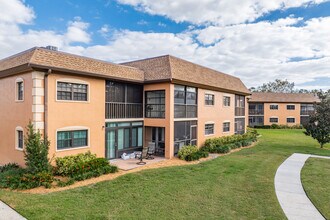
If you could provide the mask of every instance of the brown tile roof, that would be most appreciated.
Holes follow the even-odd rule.
[[[25,65],[26,69],[30,68],[49,69],[66,72],[70,72],[80,74],[96,76],[100,77],[111,78],[134,81],[140,82],[144,82],[144,73],[139,69],[121,65],[103,61],[80,56],[62,52],[49,50],[48,49],[36,47],[31,49],[7,58],[0,61],[0,78],[6,76],[11,69],[14,70]],[[24,69],[21,68],[22,72]]]
[[[280,103],[309,103],[320,102],[319,98],[313,95],[314,94],[296,93],[265,93],[259,92],[257,93],[252,93],[251,98],[248,102],[262,102],[273,103],[271,102]]]
[[[168,55],[164,56],[157,57],[134,61],[130,62],[122,63],[124,65],[135,67],[145,71],[145,81],[147,82],[161,80],[170,80],[174,82],[180,83],[179,82],[198,85],[207,88],[248,95],[250,92],[242,82],[239,78],[226,74],[217,71],[206,67],[201,66],[185,60]]]

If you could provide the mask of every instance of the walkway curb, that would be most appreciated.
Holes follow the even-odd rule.
[[[315,155],[294,153],[281,164],[277,170],[274,181],[275,183],[275,191],[279,202],[286,216],[289,220],[293,220],[297,219],[301,220],[306,219],[321,220],[325,220],[325,219],[312,203],[307,196],[303,188],[301,181],[301,171],[306,161],[310,157],[314,157],[319,158],[330,159],[330,157],[320,156]]]
[[[6,204],[4,202],[0,201],[0,220],[26,220],[26,218],[25,218],[18,213],[16,211]]]

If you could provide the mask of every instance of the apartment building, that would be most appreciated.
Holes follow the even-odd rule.
[[[1,105],[0,120],[2,125],[0,129],[0,163],[16,162],[24,165],[24,135],[26,131],[26,125],[31,121],[36,129],[40,130],[42,134],[47,135],[50,141],[50,157],[54,156],[59,157],[90,151],[101,157],[112,159],[120,157],[122,154],[140,150],[150,142],[154,142],[156,146],[156,153],[167,158],[173,158],[182,146],[189,144],[201,146],[207,138],[244,133],[247,125],[247,98],[249,92],[240,79],[169,55],[118,64],[93,59],[56,51],[50,49],[36,47],[0,61],[0,101]]]
[[[249,105],[249,126],[252,127],[257,126],[277,124],[282,125],[290,125],[288,126],[304,124],[308,123],[310,115],[314,113],[315,109],[315,105],[321,101],[318,98],[312,94],[290,93],[252,93],[252,94],[248,101]]]

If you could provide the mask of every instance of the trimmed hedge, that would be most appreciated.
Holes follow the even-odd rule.
[[[185,160],[188,161],[192,161],[199,160],[201,158],[205,158],[209,156],[208,152],[202,151],[197,148],[197,146],[191,145],[187,145],[189,146],[184,146],[179,150],[178,155],[179,159]]]
[[[252,128],[259,129],[302,129],[304,128],[303,125],[293,125],[291,126],[287,125],[283,125],[274,124],[270,125],[257,125]]]
[[[80,154],[72,156],[68,156],[61,158],[56,158],[56,163],[55,174],[60,176],[69,177],[68,181],[64,182],[60,180],[56,180],[59,187],[60,186],[65,186],[73,184],[75,181],[79,181],[91,178],[100,176],[104,174],[114,173],[118,171],[117,167],[110,164],[108,160],[104,158],[97,158],[95,155],[88,152],[84,154]]]
[[[258,134],[256,130],[253,130],[249,129],[245,134],[241,135],[234,135],[208,139],[206,140],[204,146],[200,149],[202,150],[211,153],[226,153],[230,152],[231,149],[236,149],[241,147],[245,147],[250,145],[257,140],[257,138]]]

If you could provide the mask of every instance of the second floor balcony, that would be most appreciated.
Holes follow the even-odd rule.
[[[141,103],[118,103],[106,102],[106,110],[105,108],[106,115],[106,119],[110,119],[129,118],[143,118],[143,104]]]

